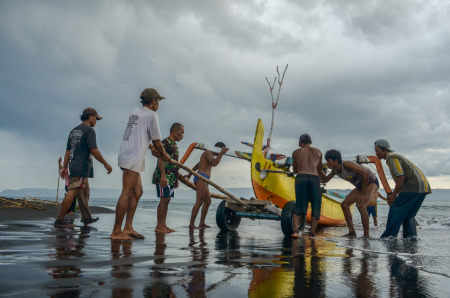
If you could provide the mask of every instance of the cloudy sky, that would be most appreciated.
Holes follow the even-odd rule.
[[[139,105],[139,94],[145,87],[153,87],[166,97],[158,110],[162,135],[167,136],[174,121],[185,124],[185,138],[178,144],[182,153],[192,141],[210,144],[223,140],[231,149],[248,150],[240,141],[253,141],[257,119],[262,118],[268,133],[271,119],[271,99],[266,77],[273,81],[277,64],[281,71],[289,63],[275,116],[272,151],[289,155],[297,147],[299,134],[306,132],[311,134],[314,145],[324,151],[333,148],[339,149],[344,155],[373,154],[373,141],[379,138],[388,139],[395,150],[409,158],[424,171],[434,188],[450,188],[450,97],[450,5],[448,1],[368,1],[358,4],[354,1],[249,0],[245,1],[220,0],[214,1],[36,1],[6,0],[0,2],[0,105],[2,113],[0,120],[0,190],[30,187],[57,188],[57,158],[63,155],[69,131],[80,123],[79,116],[84,107],[92,106],[105,118],[96,125],[98,147],[114,169],[108,176],[101,164],[95,162],[95,177],[90,187],[121,188],[121,172],[117,166],[117,155],[129,112]],[[229,157],[213,173],[213,180],[225,187],[250,187],[249,164]],[[143,176],[144,189],[153,189],[150,178],[156,163],[149,153],[146,172]],[[200,155],[194,155],[186,164],[193,166]],[[333,181],[332,186],[350,187]]]

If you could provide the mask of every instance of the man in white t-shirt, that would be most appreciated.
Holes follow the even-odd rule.
[[[116,206],[116,214],[114,227],[110,239],[143,239],[145,237],[135,231],[132,224],[138,202],[143,193],[142,181],[139,173],[145,171],[145,157],[148,149],[152,149],[152,154],[156,156],[160,156],[166,161],[170,161],[170,157],[165,151],[162,145],[157,112],[160,100],[166,98],[159,95],[155,89],[151,88],[143,90],[140,97],[142,106],[133,110],[130,115],[119,152],[118,161],[119,167],[123,170],[122,191]],[[126,222],[122,231],[122,224],[126,214]]]

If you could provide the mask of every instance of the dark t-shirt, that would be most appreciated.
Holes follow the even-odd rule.
[[[174,187],[178,187],[178,166],[171,163],[165,162],[165,173],[168,180],[169,185]],[[174,160],[178,161],[179,153],[176,143],[168,138],[165,138],[162,142],[163,147],[169,156]],[[158,164],[157,164],[153,176],[152,184],[160,184],[161,175]]]
[[[84,124],[81,124],[76,127],[70,132],[67,144],[66,150],[70,150],[69,171],[71,177],[86,177],[93,178],[93,164],[90,149],[97,149],[96,139],[96,135],[94,129],[88,125]]]

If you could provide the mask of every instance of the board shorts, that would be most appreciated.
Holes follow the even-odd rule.
[[[85,186],[85,180],[88,178],[84,177],[70,177],[68,183],[67,190],[79,189],[83,189]]]
[[[204,174],[200,172],[198,172],[198,174],[204,177],[209,180],[211,178],[205,174]],[[194,185],[196,181],[200,179],[201,178],[195,177],[194,177],[193,181]],[[209,183],[206,184],[209,185]]]
[[[306,215],[309,202],[311,205],[311,216],[317,218],[315,219],[320,219],[321,205],[322,201],[322,197],[319,177],[315,175],[305,174],[297,174],[295,180],[295,184],[296,204],[293,212],[297,215]]]
[[[372,216],[377,217],[377,206],[367,206],[367,211],[369,216],[374,215]]]
[[[173,186],[169,185],[163,188],[160,184],[156,184],[157,197],[160,198],[162,197],[167,198],[171,197],[172,198],[174,197],[174,193],[175,189]]]

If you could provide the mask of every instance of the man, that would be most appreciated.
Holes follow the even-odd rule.
[[[311,229],[309,235],[310,238],[314,238],[318,220],[320,219],[321,203],[321,191],[319,175],[322,173],[322,154],[320,150],[311,146],[312,142],[311,138],[309,134],[302,134],[299,139],[299,148],[292,152],[293,166],[293,172],[296,174],[295,183],[296,203],[293,216],[293,231],[292,238],[299,238],[298,229],[300,218],[306,216],[309,201],[311,204]]]
[[[160,157],[153,175],[153,179],[152,183],[156,185],[157,196],[161,199],[160,200],[157,210],[157,224],[155,228],[155,232],[166,233],[170,233],[175,231],[166,226],[166,220],[169,202],[174,196],[174,192],[175,188],[178,188],[178,166],[171,163],[166,162]],[[184,126],[179,123],[174,123],[170,129],[170,135],[161,142],[165,150],[173,160],[178,161],[179,153],[176,142],[178,142],[184,137]]]
[[[165,99],[154,88],[148,88],[143,90],[140,97],[142,106],[134,109],[129,116],[128,122],[121,145],[118,158],[118,165],[123,170],[122,191],[116,206],[116,214],[114,227],[110,239],[143,239],[145,237],[135,231],[132,224],[138,202],[143,193],[143,191],[140,173],[145,170],[145,158],[147,149],[151,149],[154,155],[162,158],[166,161],[170,161],[170,157],[165,151],[162,145],[157,112],[160,100]],[[126,222],[122,231],[122,224],[126,214]]]
[[[403,236],[404,238],[417,236],[415,217],[423,202],[427,194],[431,193],[431,189],[428,181],[420,169],[402,155],[394,152],[387,140],[381,139],[375,141],[375,150],[376,154],[379,159],[385,159],[395,183],[395,187],[393,192],[388,194],[387,201],[390,206],[385,232],[380,236],[383,238],[391,236],[396,237],[399,231],[401,225],[403,225]]]
[[[196,201],[192,209],[189,228],[191,229],[204,228],[208,228],[211,227],[205,224],[205,220],[209,207],[211,203],[211,198],[207,183],[201,179],[195,177],[193,181],[197,188],[196,193]],[[216,167],[219,163],[223,155],[229,150],[223,142],[219,142],[215,144],[215,147],[221,148],[221,153],[215,153],[209,150],[205,150],[203,154],[201,155],[200,160],[194,167],[192,170],[194,171],[198,170],[198,174],[210,180],[212,167]],[[200,220],[198,228],[195,224],[196,217],[200,208],[202,207]],[[192,174],[189,174],[184,177],[188,180]]]
[[[355,202],[360,214],[364,232],[364,237],[369,239],[369,216],[367,211],[367,207],[379,188],[379,182],[376,174],[371,171],[367,168],[361,165],[351,161],[342,161],[341,153],[338,151],[333,149],[326,152],[325,157],[328,168],[331,169],[331,173],[322,178],[323,183],[327,182],[336,175],[354,185],[355,187],[345,198],[341,205],[347,225],[350,233],[343,235],[345,237],[356,237],[356,233],[354,227],[350,208]]]
[[[80,118],[82,123],[73,129],[70,133],[67,143],[63,166],[60,173],[61,177],[65,180],[68,175],[70,170],[70,176],[66,194],[61,205],[60,212],[54,224],[55,227],[61,227],[74,226],[64,222],[64,218],[68,211],[75,197],[78,197],[79,206],[82,216],[81,221],[86,225],[96,222],[99,218],[92,218],[89,208],[89,199],[90,191],[88,179],[93,177],[93,165],[92,156],[94,156],[99,162],[103,164],[109,175],[112,170],[111,166],[107,163],[98,149],[96,142],[95,126],[97,121],[103,119],[98,114],[96,110],[92,108],[85,108]]]
[[[384,200],[386,200],[387,199],[383,196],[382,196],[380,192],[377,192],[369,203],[367,207],[367,211],[370,219],[371,214],[372,215],[374,223],[374,226],[378,226],[377,215],[377,201],[378,197]]]

